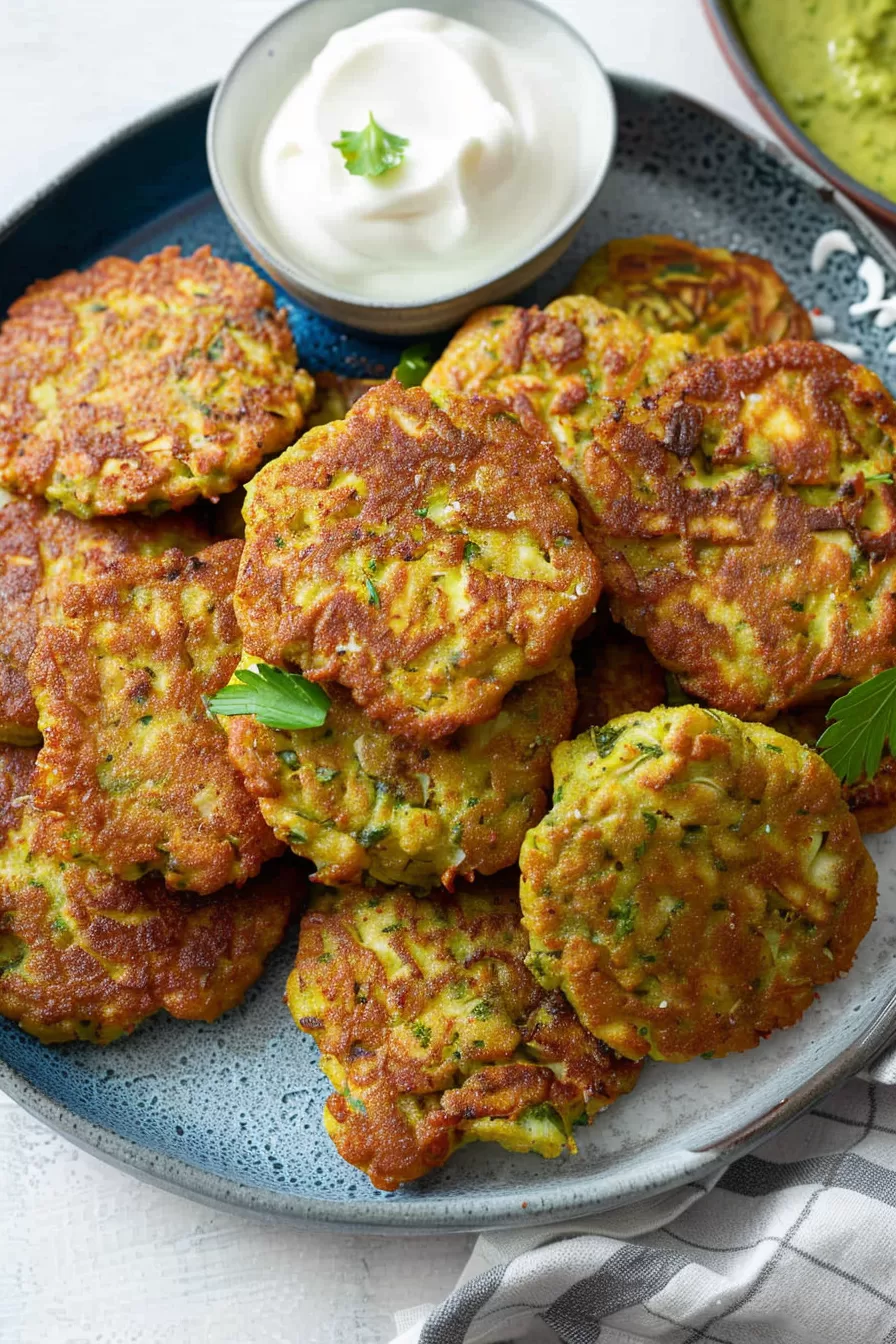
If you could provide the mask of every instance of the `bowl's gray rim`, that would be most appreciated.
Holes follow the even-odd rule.
[[[552,248],[581,222],[603,185],[612,166],[618,137],[618,115],[611,76],[584,34],[555,10],[538,0],[510,0],[546,17],[569,35],[590,57],[597,76],[609,94],[610,123],[606,164],[584,197],[575,202],[549,233],[526,253],[501,270],[479,282],[471,289],[450,290],[418,303],[375,301],[327,285],[299,272],[286,254],[278,250],[252,226],[235,204],[217,160],[215,139],[220,110],[245,61],[281,26],[289,23],[293,15],[311,6],[324,4],[327,0],[296,0],[293,4],[273,18],[239,53],[217,85],[209,113],[206,138],[206,152],[210,175],[216,195],[233,228],[274,275],[287,277],[301,300],[310,303],[319,296],[330,304],[369,313],[372,317],[405,312],[418,315],[453,303],[491,288],[523,270]]]
[[[0,1089],[30,1113],[92,1156],[170,1193],[190,1198],[222,1212],[347,1233],[435,1234],[550,1224],[629,1204],[689,1183],[710,1181],[725,1165],[746,1154],[864,1067],[886,1047],[896,1032],[896,994],[892,995],[862,1036],[792,1093],[763,1114],[750,1118],[742,1128],[697,1151],[683,1149],[641,1165],[636,1182],[614,1183],[612,1170],[551,1189],[550,1177],[511,1194],[473,1196],[466,1201],[427,1197],[418,1205],[407,1199],[368,1204],[362,1216],[351,1201],[340,1202],[288,1194],[250,1186],[203,1170],[183,1160],[162,1156],[60,1106],[6,1062],[0,1059]],[[696,100],[650,81],[610,73],[614,82],[688,104],[739,133],[777,159],[847,215],[855,228],[870,241],[896,273],[896,248],[857,205],[786,148]],[[0,225],[0,242],[27,219],[52,193],[110,150],[127,142],[133,135],[212,97],[213,84],[170,102],[123,128],[32,196]],[[473,1213],[468,1205],[485,1205],[481,1213]]]

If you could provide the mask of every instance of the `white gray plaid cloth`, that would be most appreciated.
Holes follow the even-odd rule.
[[[482,1234],[457,1288],[441,1305],[398,1315],[399,1344],[619,1344],[896,1344],[896,1052],[892,1051],[865,1074],[855,1078],[756,1151],[727,1167],[710,1187],[696,1184],[605,1215],[529,1232]]]

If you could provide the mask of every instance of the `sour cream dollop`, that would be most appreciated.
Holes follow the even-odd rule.
[[[258,199],[282,251],[315,278],[341,294],[378,301],[423,302],[475,285],[510,268],[538,246],[574,205],[582,183],[576,93],[562,73],[536,54],[500,41],[476,27],[411,7],[387,11],[333,35],[280,107],[263,138],[257,170]],[[382,128],[409,141],[401,164],[376,177],[352,176],[334,142],[343,131],[361,131],[371,114]]]

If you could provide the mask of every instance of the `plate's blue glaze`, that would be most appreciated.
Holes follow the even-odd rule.
[[[649,1068],[635,1093],[610,1110],[583,1138],[580,1155],[550,1164],[483,1146],[460,1154],[444,1171],[397,1195],[380,1195],[336,1156],[321,1128],[320,1111],[327,1092],[311,1039],[295,1030],[281,998],[295,936],[281,949],[243,1005],[214,1026],[179,1024],[160,1015],[132,1038],[103,1050],[78,1045],[45,1049],[9,1023],[0,1023],[0,1085],[37,1114],[113,1162],[197,1197],[255,1211],[361,1227],[441,1230],[552,1219],[642,1197],[650,1191],[704,1176],[859,1067],[882,1045],[896,1022],[896,841],[884,836],[873,847],[881,872],[882,910],[850,977],[827,989],[799,1027],[774,1037],[749,1055],[679,1067]],[[863,344],[867,361],[887,379],[896,365],[884,352],[891,333],[849,323],[847,307],[856,296],[856,259],[836,256],[820,278],[811,276],[807,260],[814,240],[826,227],[844,227],[896,277],[896,256],[878,233],[809,172],[683,98],[644,85],[615,81],[620,104],[620,141],[615,166],[570,254],[524,298],[543,303],[566,286],[582,259],[610,236],[654,230],[755,251],[773,260],[804,304],[817,304],[837,318],[840,336]],[[204,156],[204,123],[211,95],[204,92],[129,132],[51,189],[0,232],[0,304],[5,307],[31,280],[115,251],[137,257],[172,242],[188,250],[208,241],[224,257],[248,260],[210,192]],[[397,344],[355,334],[304,311],[284,297],[304,362],[313,369],[379,374],[395,364]]]

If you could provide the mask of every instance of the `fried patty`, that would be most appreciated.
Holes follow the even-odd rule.
[[[297,961],[287,983],[287,1002],[299,1027],[313,1035],[321,1052],[321,1066],[335,1090],[325,1106],[324,1123],[342,1158],[365,1172],[377,1188],[391,1190],[442,1165],[459,1146],[477,1140],[494,1141],[515,1152],[536,1152],[547,1158],[576,1148],[573,1131],[635,1085],[639,1065],[620,1058],[583,1030],[561,994],[543,992],[525,966],[527,945],[514,886],[489,883],[459,895],[419,899],[407,890],[373,891],[358,887],[316,895],[303,919]]]
[[[720,357],[786,339],[811,340],[813,335],[811,320],[770,262],[751,254],[719,248],[705,248],[664,234],[612,240],[583,264],[573,284],[573,292],[590,295],[612,307],[626,311],[646,328],[661,332],[692,333],[709,355]]]
[[[191,557],[173,549],[160,557],[128,556],[114,560],[103,574],[67,588],[58,613],[41,626],[28,670],[44,739],[32,786],[37,806],[61,818],[56,852],[59,858],[88,862],[128,880],[158,870],[170,888],[208,895],[230,883],[240,885],[281,849],[228,755],[226,734],[207,712],[204,699],[226,685],[239,659],[240,641],[231,601],[241,543],[220,542]]]
[[[595,426],[618,413],[618,402],[636,402],[700,349],[694,336],[681,333],[658,333],[648,330],[626,314],[582,295],[559,298],[543,310],[505,305],[483,309],[468,319],[424,380],[424,388],[434,393],[440,390],[498,396],[516,413],[522,425],[533,434],[549,432],[561,464],[567,467],[578,459],[582,444],[590,441]]]
[[[78,1039],[104,1044],[130,1032],[145,1019],[164,1007],[173,1017],[211,1021],[235,1005],[261,973],[266,956],[281,941],[300,877],[295,869],[276,864],[244,890],[222,892],[212,901],[186,903],[168,892],[157,876],[130,883],[80,864],[67,864],[54,857],[53,833],[59,823],[36,812],[28,798],[36,752],[24,748],[0,747],[0,1012],[47,1044]]]
[[[597,429],[572,468],[583,507],[583,525],[602,565],[614,616],[647,640],[657,659],[679,677],[686,692],[740,717],[769,719],[788,706],[823,699],[893,665],[896,654],[896,491],[891,483],[896,431],[896,404],[875,375],[822,344],[785,342],[724,360],[699,362],[674,374],[656,398]]]
[[[650,710],[665,703],[667,695],[666,674],[651,654],[644,641],[634,637],[623,627],[608,620],[599,626],[595,633],[576,647],[574,656],[578,705],[574,726],[574,736],[593,726],[600,726],[611,720],[639,710]]]
[[[33,285],[12,307],[0,334],[0,484],[16,492],[42,496],[81,517],[184,507],[200,497],[218,497],[250,477],[264,459],[294,441],[315,392],[312,377],[296,367],[296,352],[284,313],[275,311],[273,289],[249,268],[214,257],[206,246],[187,258],[171,246],[136,263],[119,257],[107,257],[83,272],[70,271]]]
[[[555,671],[513,688],[494,720],[460,730],[452,739],[426,746],[393,736],[366,715],[340,686],[326,687],[332,703],[323,728],[284,732],[265,727],[252,716],[225,719],[231,755],[275,834],[317,867],[316,881],[336,885],[359,882],[365,874],[378,881],[425,888],[442,883],[451,890],[456,876],[471,878],[476,872],[490,874],[516,863],[525,832],[544,815],[551,781],[550,752],[570,731],[577,701],[572,663],[566,658]]]
[[[421,388],[407,390],[393,380],[366,393],[343,420],[311,431],[255,477],[246,490],[246,543],[234,602],[248,652],[272,664],[293,663],[312,681],[337,682],[392,733],[427,743],[494,717],[513,685],[549,671],[568,654],[573,632],[590,615],[601,589],[597,565],[580,532],[567,481],[545,439],[529,436],[499,401],[438,393],[438,404]]]
[[[36,708],[27,677],[28,660],[33,652],[39,625],[47,612],[56,609],[68,584],[82,582],[87,574],[103,569],[114,557],[130,553],[160,554],[174,546],[192,554],[208,543],[209,537],[198,524],[183,516],[154,520],[139,518],[80,520],[62,511],[51,511],[42,500],[9,498],[0,505],[0,741],[15,745],[37,745],[40,740]]]
[[[546,989],[564,991],[585,1027],[627,1057],[678,1061],[748,1049],[777,1027],[793,1025],[814,1000],[815,988],[847,971],[876,911],[876,873],[833,773],[820,756],[770,728],[692,705],[625,716],[558,747],[554,753],[555,805],[522,845],[520,897],[532,948],[529,964]]]

